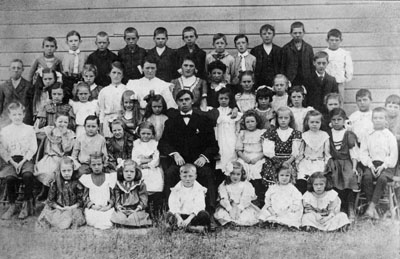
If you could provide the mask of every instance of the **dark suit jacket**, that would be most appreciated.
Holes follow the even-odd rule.
[[[298,63],[297,54],[297,50],[295,45],[294,40],[292,40],[284,46],[283,45],[282,52],[282,67],[281,71],[291,82],[296,78],[297,72]],[[313,63],[313,59],[314,55],[312,46],[307,43],[303,40],[302,51],[302,70],[304,79],[310,76],[315,69]]]
[[[131,79],[139,79],[143,77],[142,73],[139,71],[138,66],[142,66],[143,61],[146,55],[146,50],[136,45],[136,47],[132,52],[128,46],[127,46],[122,49],[121,48],[118,52],[118,57],[123,64],[125,69],[124,74],[124,78],[122,82],[125,84]]]
[[[206,52],[201,49],[196,45],[192,53],[190,53],[188,47],[185,45],[178,49],[177,48],[178,62],[178,69],[181,68],[182,62],[183,64],[183,59],[188,56],[192,58],[194,60],[197,71],[196,75],[202,79],[206,80],[207,78],[206,71],[205,73],[205,68]]]
[[[25,106],[25,114],[24,123],[30,125],[33,123],[32,119],[32,106],[33,92],[33,88],[30,82],[22,78],[19,84],[16,89],[12,84],[11,80],[8,80],[0,86],[0,116],[1,120],[8,120],[8,112],[7,108],[9,104],[15,101],[19,102]]]
[[[95,84],[102,86],[108,86],[111,82],[111,78],[110,80],[109,74],[111,70],[111,64],[115,61],[120,61],[117,55],[115,54],[111,51],[107,49],[104,53],[97,50],[89,55],[86,64],[92,64],[96,66],[97,68],[97,74],[98,74],[95,80]]]
[[[268,55],[267,54],[264,49],[263,44],[262,44],[253,48],[250,52],[252,55],[256,57],[256,64],[254,74],[255,74],[256,84],[258,86],[265,85],[272,86],[271,82],[273,81],[273,77],[271,78],[266,78],[265,76],[265,72],[267,68],[267,64],[262,63],[264,55]],[[271,55],[272,59],[272,64],[274,72],[274,75],[282,73],[281,72],[281,66],[282,58],[281,47],[277,46],[278,45],[273,44],[272,49],[269,55]]]
[[[156,77],[163,80],[167,82],[171,82],[171,80],[179,77],[180,76],[178,72],[177,73],[178,67],[178,60],[177,56],[176,51],[166,46],[166,48],[162,54],[161,53],[161,57],[157,52],[156,47],[152,49],[148,50],[147,55],[149,57],[153,57],[158,62],[157,65]]]
[[[180,114],[176,114],[168,119],[165,123],[164,131],[162,137],[159,142],[158,148],[161,154],[167,156],[174,152],[178,152],[183,157],[186,162],[193,163],[202,153],[211,162],[219,150],[215,137],[213,128],[210,120],[206,117],[193,112],[193,113],[187,126]]]
[[[325,108],[323,102],[324,98],[326,94],[334,92],[338,93],[338,85],[334,77],[329,75],[326,72],[322,81],[320,79],[314,70],[311,75],[305,79],[305,85],[307,92],[306,99],[307,97],[307,105],[313,107],[321,112],[325,113]]]

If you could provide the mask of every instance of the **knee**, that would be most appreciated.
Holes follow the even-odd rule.
[[[22,174],[22,178],[24,182],[29,181],[29,182],[32,181],[33,177],[34,177],[32,172],[25,172]]]
[[[387,178],[386,176],[381,174],[377,179],[377,185],[386,185],[387,183]]]
[[[17,178],[14,176],[7,176],[5,179],[7,184],[11,184],[15,182],[16,182]]]

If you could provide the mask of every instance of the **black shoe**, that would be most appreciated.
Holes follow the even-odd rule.
[[[209,231],[211,232],[215,232],[218,226],[213,216],[211,216],[210,220]]]

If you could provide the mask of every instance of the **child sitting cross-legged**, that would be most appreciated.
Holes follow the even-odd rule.
[[[178,228],[183,228],[189,231],[198,232],[204,232],[205,228],[210,226],[210,215],[205,210],[205,198],[207,189],[201,185],[196,180],[197,174],[196,167],[192,164],[185,164],[180,167],[180,178],[181,180],[175,187],[171,188],[171,193],[168,201],[169,211],[166,216],[166,226],[168,231],[177,229]]]

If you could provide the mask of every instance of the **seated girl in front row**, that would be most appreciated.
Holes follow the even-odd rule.
[[[59,163],[59,167],[55,173],[54,180],[51,184],[48,199],[45,207],[38,218],[37,225],[40,227],[56,227],[60,229],[67,229],[71,227],[78,227],[86,223],[82,210],[83,200],[82,201],[84,189],[75,177],[74,170],[75,169],[74,162],[70,157],[63,156]]]

